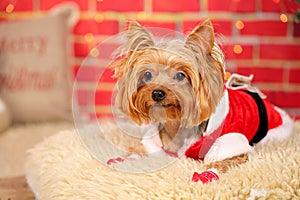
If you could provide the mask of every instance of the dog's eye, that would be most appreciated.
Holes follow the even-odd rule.
[[[185,75],[183,72],[178,72],[174,75],[174,79],[178,81],[179,81],[179,82],[184,80],[186,76]]]
[[[146,82],[151,80],[152,78],[152,73],[148,71],[147,70],[144,74],[144,77],[143,78]]]

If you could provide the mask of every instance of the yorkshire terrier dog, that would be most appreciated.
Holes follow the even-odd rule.
[[[147,141],[143,139],[140,146],[131,148],[130,151],[137,153],[151,153],[157,149],[161,149],[174,155],[182,155],[195,159],[203,159],[208,166],[214,163],[224,172],[230,165],[227,161],[231,163],[243,163],[247,158],[246,154],[251,150],[253,145],[261,141],[263,142],[270,138],[284,139],[291,133],[292,121],[284,111],[274,106],[261,97],[261,93],[249,84],[252,78],[234,74],[229,79],[225,81],[225,65],[223,53],[215,41],[213,25],[209,19],[195,28],[184,40],[168,38],[157,41],[151,33],[136,22],[131,22],[126,33],[126,42],[122,47],[124,54],[112,63],[118,82],[118,92],[116,98],[116,106],[136,124],[152,124],[156,126],[159,134],[158,142]]]

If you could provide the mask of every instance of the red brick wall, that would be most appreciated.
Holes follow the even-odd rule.
[[[75,74],[82,62],[92,48],[105,39],[125,29],[127,21],[135,19],[145,26],[158,26],[187,33],[196,25],[207,17],[212,18],[216,33],[223,35],[223,47],[227,60],[227,69],[232,72],[236,72],[247,75],[254,74],[254,83],[265,92],[273,103],[284,108],[294,116],[300,116],[300,25],[293,22],[293,12],[299,7],[290,0],[185,0],[180,1],[166,0],[73,0],[81,9],[80,20],[73,31],[75,38],[74,49],[75,53],[74,68]],[[32,17],[38,14],[45,14],[48,9],[64,0],[0,0],[0,20],[8,20]],[[99,115],[105,115],[110,113],[110,97],[111,91],[114,86],[114,81],[109,77],[112,72],[107,72],[102,85],[98,86],[98,90],[96,94],[96,110]],[[88,92],[91,79],[87,78],[80,80],[87,83],[79,90],[83,94]],[[92,67],[84,71],[87,77],[91,75],[100,68]],[[82,97],[79,103],[84,104],[86,100]],[[7,10],[9,4],[13,5]],[[239,49],[239,52],[234,49]]]

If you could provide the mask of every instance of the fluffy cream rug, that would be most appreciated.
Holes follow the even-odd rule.
[[[55,134],[60,130],[70,129],[74,127],[73,123],[64,121],[55,121],[53,122],[25,123],[15,124],[3,132],[0,133],[0,178],[5,178],[19,176],[24,176],[24,165],[26,157],[26,151],[32,148],[39,143],[45,138]],[[0,124],[2,123],[0,120]]]
[[[249,161],[237,167],[232,168],[226,173],[220,175],[220,180],[206,184],[200,182],[196,183],[191,181],[192,176],[195,171],[200,172],[205,169],[202,162],[184,158],[176,159],[165,155],[161,156],[146,157],[135,160],[127,160],[123,162],[112,164],[112,168],[105,165],[107,159],[125,155],[120,149],[113,148],[108,141],[112,142],[117,146],[126,148],[137,142],[130,137],[122,135],[113,123],[105,122],[105,134],[101,134],[93,124],[83,130],[89,137],[80,139],[76,130],[66,130],[48,138],[29,151],[26,169],[27,179],[37,198],[42,200],[53,199],[153,199],[256,199],[300,199],[300,123],[295,123],[293,134],[289,140],[282,142],[270,142],[264,145],[257,145],[254,152],[249,157]],[[97,141],[98,146],[92,147],[87,151],[81,140]],[[99,162],[89,152],[94,151],[102,155]],[[157,169],[150,172],[140,173],[143,171],[151,171],[151,169]],[[135,169],[139,173],[134,173]]]

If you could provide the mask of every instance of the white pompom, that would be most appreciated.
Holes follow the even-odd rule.
[[[247,139],[243,134],[237,133],[228,133],[218,138],[212,146],[208,152],[204,159],[204,161],[206,164],[214,162],[219,161],[236,156],[250,152],[252,149]]]

